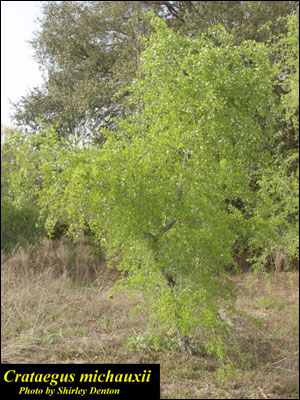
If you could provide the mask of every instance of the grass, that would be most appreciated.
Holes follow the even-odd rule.
[[[243,273],[235,276],[238,289],[237,312],[230,314],[234,334],[227,339],[226,365],[221,368],[216,359],[210,356],[182,353],[172,338],[167,339],[158,351],[145,327],[144,315],[131,313],[134,303],[125,292],[109,298],[108,291],[119,277],[117,272],[107,268],[105,262],[87,243],[81,242],[75,248],[65,241],[55,242],[45,239],[40,247],[18,248],[8,255],[3,255],[2,280],[2,363],[161,363],[161,397],[165,399],[226,399],[241,398],[248,399],[277,398],[298,399],[298,344],[299,330],[298,297],[299,275],[296,271],[262,274]]]

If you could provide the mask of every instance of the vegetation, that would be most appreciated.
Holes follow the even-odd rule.
[[[120,293],[110,299],[109,290],[119,277],[118,272],[95,259],[93,265],[90,256],[90,248],[81,240],[74,249],[66,239],[60,242],[44,239],[40,246],[32,246],[26,250],[18,247],[2,265],[2,287],[1,296],[2,308],[1,363],[8,363],[135,363],[161,363],[161,398],[166,399],[238,399],[243,398],[250,399],[273,398],[298,399],[298,378],[299,286],[298,271],[293,271],[253,275],[251,272],[235,275],[234,279],[238,289],[237,300],[238,314],[229,312],[227,316],[234,325],[233,334],[224,338],[227,354],[227,369],[222,368],[214,355],[207,355],[203,350],[192,356],[180,350],[176,336],[171,332],[163,339],[159,347],[147,329],[144,314],[131,312],[140,299],[129,300],[126,293]],[[192,343],[195,348],[201,344],[201,334],[199,331]],[[88,275],[87,262],[91,262]]]
[[[129,84],[135,78],[140,66],[140,57],[152,30],[145,12],[151,10],[168,24],[173,30],[192,37],[200,37],[203,32],[219,23],[224,25],[226,29],[234,35],[236,41],[253,40],[266,43],[272,36],[286,33],[286,21],[278,17],[284,17],[297,10],[298,1],[221,1],[217,2],[179,1],[78,1],[68,2],[48,1],[43,3],[43,12],[40,21],[40,30],[36,32],[32,43],[36,58],[45,77],[44,86],[34,88],[15,104],[14,118],[17,124],[32,133],[39,129],[41,120],[50,124],[60,124],[59,133],[65,136],[94,137],[99,144],[106,140],[100,128],[113,126],[115,118],[121,118],[129,111],[124,107],[125,91],[121,97],[116,98],[114,93]]]
[[[6,251],[9,251],[19,244],[27,245],[29,243],[34,244],[39,238],[41,234],[42,228],[37,228],[36,225],[38,223],[39,211],[36,207],[32,206],[31,202],[27,201],[22,202],[19,206],[13,204],[9,198],[3,196],[1,199],[1,248]]]
[[[296,2],[234,2],[232,14],[224,2],[46,2],[41,30],[33,42],[37,56],[47,75],[44,88],[36,89],[16,106],[16,119],[29,129],[8,134],[2,146],[3,190],[3,234],[5,251],[11,250],[19,240],[21,231],[31,244],[42,237],[44,228],[52,241],[55,251],[66,238],[54,241],[64,234],[68,237],[67,256],[58,263],[62,274],[73,280],[72,269],[78,272],[76,249],[83,237],[92,251],[88,264],[95,274],[78,274],[86,284],[99,289],[94,259],[102,262],[118,270],[118,280],[108,293],[112,303],[121,289],[135,296],[134,306],[147,317],[148,332],[132,332],[123,342],[130,351],[166,352],[182,350],[190,355],[211,358],[217,365],[215,378],[221,382],[233,377],[251,361],[239,358],[245,350],[236,343],[235,324],[259,326],[261,320],[239,303],[241,296],[236,274],[246,261],[258,275],[268,268],[279,274],[290,269],[298,259],[299,204],[298,200],[299,26]],[[264,290],[257,300],[257,308],[281,311],[285,301]],[[38,247],[31,247],[33,256],[27,260],[30,265],[40,258]],[[270,8],[269,21],[261,10]],[[205,10],[207,19],[200,19]],[[287,357],[294,357],[295,348]]]

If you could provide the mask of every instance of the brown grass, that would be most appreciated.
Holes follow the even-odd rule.
[[[74,248],[67,241],[54,242],[45,239],[41,246],[26,249],[18,248],[10,256],[3,255],[2,278],[2,363],[140,363],[155,362],[161,364],[161,397],[167,399],[189,399],[242,398],[246,399],[279,398],[291,399],[298,398],[298,343],[299,331],[298,296],[299,276],[297,272],[284,272],[259,275],[244,273],[235,277],[239,289],[237,305],[238,311],[229,316],[234,324],[234,335],[227,340],[227,366],[231,366],[225,374],[214,358],[202,355],[192,356],[177,350],[165,350],[155,351],[150,348],[135,351],[123,345],[127,338],[133,335],[146,335],[145,318],[141,315],[131,313],[134,303],[123,293],[110,298],[107,293],[118,277],[118,273],[107,268],[105,263],[87,243],[81,242]]]

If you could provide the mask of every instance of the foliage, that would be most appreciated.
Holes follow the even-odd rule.
[[[120,123],[117,129],[107,132],[107,142],[101,147],[78,145],[58,134],[54,128],[45,128],[31,137],[24,135],[18,137],[15,168],[10,175],[10,189],[18,198],[27,197],[36,201],[46,219],[48,232],[52,233],[57,220],[65,220],[69,226],[69,234],[77,237],[86,226],[101,240],[109,257],[124,275],[118,286],[143,293],[140,308],[147,313],[150,321],[160,336],[172,329],[187,347],[186,338],[200,331],[205,339],[207,351],[223,356],[221,336],[228,334],[229,327],[218,316],[219,303],[234,300],[234,290],[225,269],[235,265],[233,250],[239,243],[249,225],[247,208],[254,204],[257,195],[252,186],[258,171],[270,165],[272,158],[268,149],[273,140],[276,104],[272,83],[272,67],[269,61],[269,49],[262,43],[246,41],[237,46],[233,37],[221,27],[216,27],[197,39],[177,35],[158,19],[154,18],[152,24],[155,31],[150,38],[148,47],[141,57],[140,74],[128,90],[131,94],[129,104],[134,112]]]
[[[297,15],[292,15],[286,22],[288,28],[287,34],[279,36],[271,48],[273,57],[277,60],[274,66],[275,84],[281,91],[277,120],[282,128],[278,130],[273,142],[273,156],[270,165],[259,171],[260,177],[258,181],[259,189],[255,203],[252,207],[253,216],[250,220],[252,234],[248,244],[255,250],[252,259],[258,269],[270,263],[277,269],[287,268],[299,259],[299,142],[299,40],[299,23]]]
[[[249,244],[254,250],[254,255],[251,259],[254,263],[255,267],[260,269],[268,264],[274,266],[278,271],[290,267],[292,263],[298,259],[299,243],[299,168],[295,171],[290,172],[291,164],[297,162],[299,158],[297,154],[293,154],[292,156],[264,170],[261,179],[257,182],[260,186],[255,205],[253,215],[250,220],[252,234],[249,240]]]
[[[145,335],[131,335],[127,338],[124,345],[133,351],[140,350],[155,350],[164,349],[169,350],[178,348],[179,346],[178,340],[174,338],[170,337],[166,337],[160,340],[159,341],[157,335],[149,334]]]
[[[150,7],[142,2],[83,1],[63,2],[50,1],[43,4],[43,12],[40,21],[41,27],[40,31],[36,32],[31,44],[35,52],[35,56],[45,76],[45,82],[42,87],[32,89],[30,93],[22,97],[19,102],[14,104],[15,108],[14,116],[17,123],[24,126],[31,131],[41,128],[39,121],[60,125],[59,132],[65,136],[76,135],[83,139],[96,133],[101,137],[98,130],[103,126],[111,126],[113,118],[119,116],[122,110],[122,98],[116,102],[111,95],[117,90],[130,82],[138,67],[139,56],[142,49],[142,43],[139,36],[146,34],[148,25],[142,16],[142,10]]]
[[[49,124],[59,124],[58,132],[64,136],[78,136],[81,140],[91,136],[101,145],[105,139],[101,127],[112,127],[117,119],[132,111],[125,108],[123,102],[127,94],[125,90],[122,97],[114,98],[115,92],[127,86],[138,75],[140,68],[140,55],[145,46],[145,40],[152,31],[145,13],[150,8],[176,32],[196,38],[218,23],[223,24],[227,30],[233,34],[236,44],[246,40],[254,40],[266,43],[274,34],[286,33],[286,22],[277,18],[289,16],[297,7],[298,1],[184,1],[78,1],[66,2],[48,1],[43,3],[40,24],[41,28],[35,35],[31,43],[37,60],[45,78],[44,84],[40,87],[36,87],[14,104],[14,114],[15,122],[32,133],[41,128],[40,120]]]
[[[283,93],[280,99],[283,111],[283,117],[287,125],[288,126],[294,128],[294,143],[298,144],[299,136],[298,132],[299,130],[299,18],[297,14],[293,14],[290,18],[284,19],[287,26],[287,35],[279,35],[279,40],[274,46],[274,52],[277,56],[277,62],[275,70],[277,78],[277,83],[282,89]]]
[[[1,250],[10,251],[19,244],[35,244],[42,234],[43,230],[41,227],[37,227],[39,216],[39,210],[29,201],[24,201],[18,206],[14,205],[9,197],[3,196],[1,199]]]
[[[178,17],[173,22],[180,32],[194,37],[206,31],[217,24],[221,24],[225,27],[227,31],[234,35],[236,41],[239,43],[246,40],[253,40],[266,43],[273,36],[286,33],[286,22],[279,17],[287,17],[298,9],[298,1],[201,1],[203,2],[193,1],[183,2],[179,1],[172,4],[177,8]]]
[[[13,173],[20,172],[16,166],[16,156],[18,152],[16,147],[11,145],[12,143],[16,144],[16,138],[22,135],[20,132],[16,132],[12,129],[4,127],[3,132],[4,141],[1,145],[1,250],[9,251],[19,244],[34,243],[38,240],[41,235],[45,232],[42,226],[38,224],[40,211],[35,203],[27,196],[28,192],[21,198],[12,193],[11,187],[12,183],[11,178]]]

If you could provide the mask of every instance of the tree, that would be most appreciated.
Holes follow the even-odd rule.
[[[118,268],[125,274],[120,286],[144,293],[141,305],[158,333],[162,335],[171,329],[178,334],[187,349],[187,339],[200,330],[207,349],[222,356],[221,337],[230,329],[218,316],[219,303],[231,304],[234,294],[226,268],[235,266],[233,252],[248,226],[246,213],[237,205],[239,200],[246,207],[254,202],[253,179],[257,169],[269,165],[271,157],[268,146],[273,137],[276,105],[272,84],[272,67],[269,61],[269,49],[262,43],[247,41],[237,45],[233,37],[221,27],[216,27],[196,40],[176,34],[158,19],[154,17],[153,26],[155,32],[151,37],[147,48],[141,57],[140,74],[128,90],[133,113],[121,121],[116,129],[107,133],[107,140],[102,148],[91,146],[75,147],[67,139],[59,140],[54,129],[47,129],[28,139],[19,148],[19,159],[26,162],[12,178],[17,191],[20,183],[32,182],[33,186],[39,177],[38,203],[47,219],[49,233],[60,217],[69,222],[69,233],[75,236],[87,225],[102,242],[111,257],[123,256]]]
[[[144,14],[150,8],[176,32],[196,38],[216,24],[221,22],[234,36],[236,42],[252,39],[265,42],[274,34],[285,32],[286,24],[277,18],[291,14],[297,7],[298,2],[292,1],[216,1],[140,1],[136,2],[120,1],[74,1],[62,2],[50,1],[44,2],[40,31],[36,33],[32,43],[39,64],[44,73],[45,83],[40,88],[33,88],[29,94],[24,96],[14,105],[15,109],[14,116],[16,123],[32,133],[41,128],[43,123],[58,125],[60,134],[77,136],[82,139],[93,135],[101,145],[105,139],[101,128],[114,126],[116,120],[132,112],[132,108],[126,108],[124,104],[127,94],[125,89],[122,96],[116,97],[115,94],[132,82],[139,70],[139,58],[151,31],[148,18]]]
[[[267,42],[271,37],[287,31],[285,22],[280,18],[289,16],[298,9],[298,1],[197,1],[176,1],[172,2],[159,2],[167,8],[173,17],[169,18],[174,29],[182,34],[197,37],[202,33],[217,24],[221,24],[225,27],[227,31],[234,35],[236,41],[240,43],[245,40],[255,40],[259,42]]]
[[[276,62],[273,69],[274,77],[274,85],[278,98],[278,109],[276,134],[273,141],[272,148],[273,155],[270,165],[260,170],[258,184],[260,189],[255,200],[255,204],[251,204],[252,216],[250,220],[252,231],[256,234],[250,235],[249,244],[254,250],[252,260],[257,268],[263,267],[267,264],[271,265],[277,270],[289,268],[294,262],[295,266],[299,260],[299,21],[297,13],[283,20],[287,27],[287,32],[273,39],[271,47],[272,57]]]
[[[119,116],[122,110],[121,100],[116,101],[113,96],[120,88],[129,83],[138,68],[139,56],[143,47],[140,37],[147,32],[147,23],[142,16],[142,11],[148,6],[142,2],[92,2],[88,1],[60,2],[51,2],[43,3],[43,15],[40,21],[41,25],[41,31],[37,32],[32,42],[36,58],[44,74],[45,82],[41,88],[34,88],[27,96],[23,96],[19,102],[15,104],[15,112],[14,117],[18,124],[33,130],[40,128],[42,123],[59,124],[59,131],[64,135],[78,135],[82,137],[98,132],[102,126],[110,126],[114,117]]]

